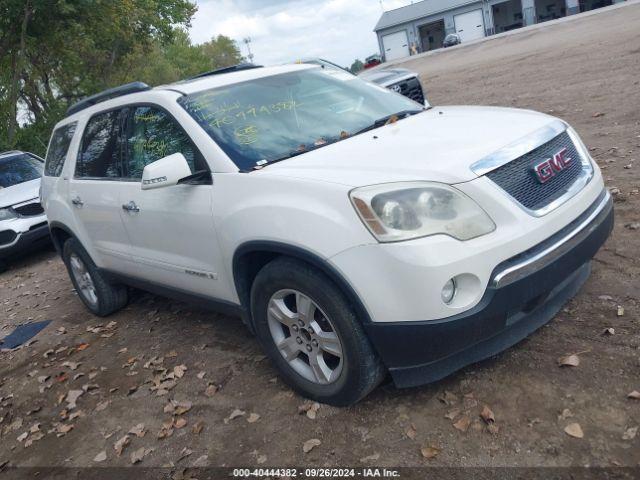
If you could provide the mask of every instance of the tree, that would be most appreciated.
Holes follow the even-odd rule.
[[[6,133],[9,145],[14,142],[17,125],[17,106],[19,90],[20,74],[24,61],[26,46],[27,27],[31,16],[33,12],[33,8],[30,0],[26,0],[22,9],[17,1],[6,4],[7,10],[15,15],[15,20],[19,20],[20,30],[17,36],[17,42],[13,46],[10,53],[10,79],[6,88],[6,94],[8,103],[7,116],[7,129]],[[7,32],[3,37],[7,45],[11,40],[11,32]],[[2,50],[9,50],[8,47]]]
[[[135,80],[141,80],[153,85],[169,82],[215,68],[239,62],[242,57],[235,43],[227,37],[219,36],[202,45],[193,45],[186,32],[197,6],[188,0],[3,0],[0,4],[0,152],[14,147],[43,154],[53,125],[62,118],[68,106],[83,97],[113,86]]]
[[[231,39],[223,35],[219,35],[210,41],[203,44],[200,47],[207,58],[211,69],[222,68],[240,63],[243,59],[235,42]]]
[[[350,70],[353,74],[357,74],[358,73],[364,69],[364,65],[363,62],[358,59],[356,59],[352,64],[350,68]]]
[[[126,60],[128,66],[123,72],[117,83],[126,83],[130,81],[139,80],[154,85],[169,83],[196,75],[200,73],[240,63],[243,59],[237,46],[233,40],[225,36],[220,35],[208,42],[198,45],[193,45],[190,40],[186,31],[182,30],[176,30],[173,41],[167,44],[157,42],[150,48],[141,48],[131,53]]]

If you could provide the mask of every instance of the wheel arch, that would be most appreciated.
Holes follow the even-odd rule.
[[[358,318],[363,324],[371,322],[369,314],[361,300],[349,282],[324,258],[304,248],[281,242],[271,241],[249,241],[239,246],[234,253],[232,263],[233,279],[237,294],[243,309],[247,313],[250,329],[254,330],[250,306],[250,296],[252,284],[260,270],[268,263],[278,257],[287,257],[296,259],[306,263],[316,268],[334,282],[343,293],[354,310]]]
[[[55,248],[59,255],[62,256],[63,247],[66,240],[70,238],[74,238],[78,240],[76,235],[65,225],[59,222],[53,221],[49,223],[49,227],[52,240]]]

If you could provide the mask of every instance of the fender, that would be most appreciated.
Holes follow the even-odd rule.
[[[50,221],[49,226],[50,234],[55,248],[59,255],[62,256],[62,252],[63,244],[57,236],[53,232],[54,229],[59,229],[64,231],[68,236],[73,238],[77,240],[81,243],[76,235],[72,231],[69,227],[59,222],[55,221]]]
[[[300,247],[276,241],[258,241],[243,242],[234,252],[232,266],[233,278],[237,293],[244,311],[250,312],[250,293],[253,279],[265,263],[278,256],[286,256],[299,259],[317,268],[338,286],[354,309],[357,316],[363,324],[371,323],[370,315],[358,295],[348,281],[324,258],[310,251]],[[247,261],[252,254],[263,254],[266,260],[258,265],[249,265]],[[253,331],[253,318],[249,313],[250,327]]]

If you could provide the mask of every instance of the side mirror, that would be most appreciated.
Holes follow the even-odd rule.
[[[181,153],[176,153],[162,158],[145,166],[142,176],[141,189],[145,190],[166,187],[176,185],[182,179],[191,175],[191,170],[183,154]]]

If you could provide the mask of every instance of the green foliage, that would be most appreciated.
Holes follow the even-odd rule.
[[[358,59],[356,59],[352,64],[350,68],[350,70],[353,74],[357,74],[358,73],[364,69],[364,65],[363,62]]]
[[[136,80],[155,85],[171,82],[205,71],[237,63],[243,59],[234,41],[221,35],[202,45],[192,44],[186,31],[197,8],[190,0],[1,0],[0,5],[0,151],[13,148],[44,154],[52,127],[63,117],[67,107],[79,99],[110,87]]]

